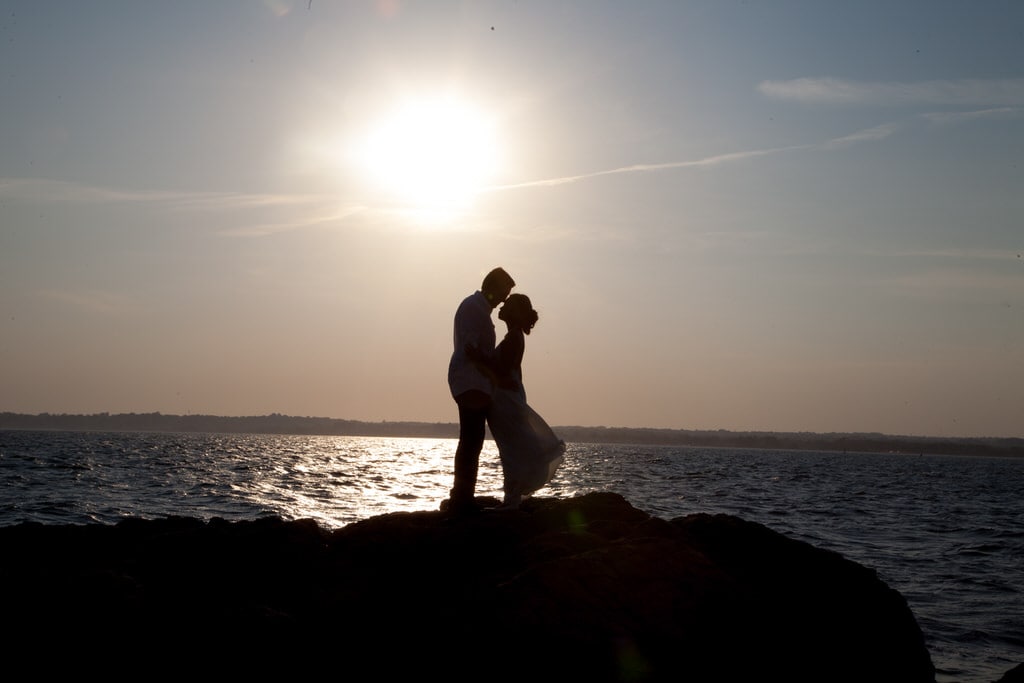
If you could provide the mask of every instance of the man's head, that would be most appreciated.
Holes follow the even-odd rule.
[[[515,283],[511,276],[502,268],[498,267],[489,272],[483,280],[481,287],[481,291],[486,297],[492,308],[496,307],[506,299],[514,286]]]

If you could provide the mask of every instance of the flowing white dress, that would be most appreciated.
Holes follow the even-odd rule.
[[[498,449],[503,471],[506,502],[514,502],[535,492],[549,483],[564,458],[565,446],[542,417],[528,405],[521,372],[522,339],[512,339],[512,347],[519,346],[512,353],[513,362],[508,374],[516,386],[495,388],[488,424]],[[508,334],[502,344],[511,341]]]

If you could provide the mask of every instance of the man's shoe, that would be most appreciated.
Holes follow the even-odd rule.
[[[440,511],[446,513],[450,516],[455,516],[459,517],[475,515],[481,512],[484,506],[478,503],[474,500],[460,500],[444,499],[440,505]]]

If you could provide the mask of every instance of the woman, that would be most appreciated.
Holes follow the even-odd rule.
[[[503,305],[497,316],[507,324],[507,333],[495,350],[495,391],[488,423],[499,452],[504,478],[504,508],[516,508],[523,499],[548,483],[563,460],[565,445],[538,414],[528,406],[522,378],[522,361],[525,349],[525,335],[529,334],[539,318],[528,297],[522,294],[511,294]]]

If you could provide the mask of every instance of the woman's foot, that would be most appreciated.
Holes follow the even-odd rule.
[[[513,510],[518,509],[522,501],[522,496],[517,494],[506,494],[503,502],[499,509],[506,510]]]

